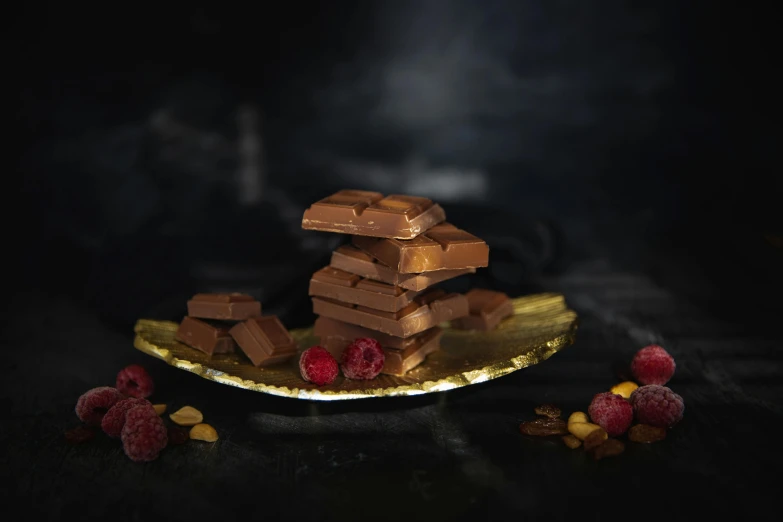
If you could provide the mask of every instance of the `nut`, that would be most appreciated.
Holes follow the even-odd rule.
[[[610,390],[611,393],[619,395],[626,399],[629,399],[632,392],[638,388],[637,384],[631,381],[624,381],[612,387]]]
[[[592,423],[584,422],[573,422],[568,424],[568,431],[579,439],[583,441],[594,431],[598,429],[602,429],[600,426]]]
[[[589,419],[586,413],[577,411],[577,412],[572,413],[569,417],[567,422],[569,425],[573,423],[588,423]]]
[[[203,422],[203,414],[198,410],[189,406],[185,406],[170,415],[171,420],[175,423],[181,426],[193,426]]]
[[[218,440],[218,435],[215,429],[211,425],[203,423],[201,423],[193,426],[190,431],[189,435],[190,439],[203,441],[208,442],[214,442]]]
[[[606,431],[602,429],[593,430],[584,440],[584,448],[586,451],[590,451],[602,444],[608,439],[608,435]]]
[[[166,404],[157,404],[153,405],[153,407],[156,412],[159,416],[165,413],[167,407]]]
[[[578,438],[573,435],[569,434],[562,437],[564,444],[571,449],[575,449],[579,447],[582,443]]]
[[[544,404],[537,407],[534,410],[536,414],[550,418],[559,418],[561,414],[561,409],[551,404]]]

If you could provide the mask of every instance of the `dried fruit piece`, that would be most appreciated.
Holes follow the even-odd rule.
[[[620,455],[625,450],[625,444],[619,440],[610,438],[608,439],[598,446],[594,448],[592,452],[595,460],[600,460],[604,458]]]
[[[189,438],[195,440],[199,440],[207,442],[214,442],[218,440],[218,435],[215,429],[211,425],[202,423],[201,424],[197,424],[190,429]]]
[[[85,426],[78,426],[72,429],[65,432],[65,438],[67,443],[74,445],[81,444],[89,441],[93,439],[95,435],[95,430],[89,428]]]
[[[666,436],[666,429],[664,428],[643,424],[638,424],[629,429],[628,437],[632,442],[646,443],[650,443],[664,440]]]
[[[187,429],[179,427],[168,427],[168,438],[169,444],[175,445],[179,445],[183,444],[189,440],[189,433]]]
[[[586,413],[579,411],[572,413],[569,417],[567,422],[569,425],[573,423],[589,423],[589,419]]]
[[[637,384],[632,381],[624,381],[613,386],[609,391],[613,394],[619,395],[626,399],[630,398],[631,393],[639,387]]]
[[[541,415],[550,418],[559,418],[561,414],[561,410],[557,407],[551,404],[544,404],[533,409],[537,415]]]
[[[181,426],[193,426],[203,422],[203,414],[198,410],[190,406],[185,406],[180,409],[169,416],[173,422]]]
[[[565,435],[569,432],[566,423],[562,419],[540,418],[531,421],[523,422],[520,426],[520,432],[526,435],[539,436]]]
[[[574,422],[567,425],[567,428],[569,432],[578,438],[583,441],[594,431],[601,428],[600,426],[592,423],[586,422]]]
[[[582,443],[578,438],[571,434],[561,437],[566,446],[572,449],[578,448]]]
[[[601,444],[608,439],[608,434],[604,429],[600,428],[592,431],[584,440],[584,447],[586,451],[590,451]]]
[[[164,404],[156,404],[152,406],[158,415],[162,415],[166,410],[168,405]]]

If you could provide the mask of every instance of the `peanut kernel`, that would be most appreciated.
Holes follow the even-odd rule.
[[[159,416],[166,412],[167,405],[165,404],[157,404],[153,405],[153,407],[156,412]]]
[[[203,416],[200,411],[190,406],[185,406],[169,416],[172,421],[181,426],[193,426],[203,422]]]
[[[572,413],[569,417],[567,422],[569,425],[573,423],[588,423],[589,419],[587,415],[583,412],[576,412]]]
[[[621,395],[624,399],[629,399],[632,392],[638,388],[637,384],[631,381],[626,381],[617,384],[610,389],[610,392],[614,394]]]
[[[568,425],[568,431],[580,440],[584,441],[594,430],[601,429],[600,426],[592,423],[582,422],[573,422]]]
[[[571,434],[562,437],[564,444],[571,449],[575,449],[579,447],[582,443],[578,438]]]
[[[215,429],[211,425],[203,423],[201,423],[193,426],[190,431],[189,435],[191,439],[195,440],[199,440],[207,442],[214,442],[218,440],[218,435]]]

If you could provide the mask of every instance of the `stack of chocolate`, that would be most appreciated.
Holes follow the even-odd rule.
[[[487,266],[489,249],[484,241],[446,222],[445,210],[427,198],[397,195],[384,196],[376,192],[343,190],[314,204],[304,213],[302,224],[303,229],[351,234],[353,244],[342,246],[333,252],[330,265],[313,274],[308,292],[312,297],[314,313],[318,315],[314,329],[323,346],[339,360],[342,350],[356,338],[369,337],[378,340],[384,350],[386,361],[382,373],[402,375],[422,362],[425,357],[439,348],[442,332],[439,323],[470,316],[468,297],[458,294],[449,294],[433,285]]]
[[[286,361],[296,354],[297,348],[295,341],[276,316],[261,316],[261,304],[251,296],[238,293],[226,294],[196,294],[187,303],[188,314],[182,321],[175,335],[177,340],[205,353],[210,357],[214,354],[233,353],[237,345],[255,366],[269,366]]]

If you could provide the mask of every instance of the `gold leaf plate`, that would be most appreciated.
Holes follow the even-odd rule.
[[[134,346],[141,351],[158,358],[177,368],[191,372],[209,380],[254,391],[292,398],[315,400],[340,400],[387,396],[414,395],[444,391],[490,380],[541,362],[574,342],[578,321],[576,313],[568,308],[562,295],[547,293],[513,298],[514,313],[491,332],[464,331],[452,329],[445,323],[440,350],[428,356],[424,362],[401,377],[382,375],[370,381],[348,380],[341,375],[330,385],[318,387],[303,380],[298,369],[298,356],[276,367],[256,368],[240,353],[209,356],[174,340],[174,335],[179,324],[173,322],[141,319],[136,322]],[[319,343],[310,328],[292,330],[291,334],[298,343],[300,351]]]

